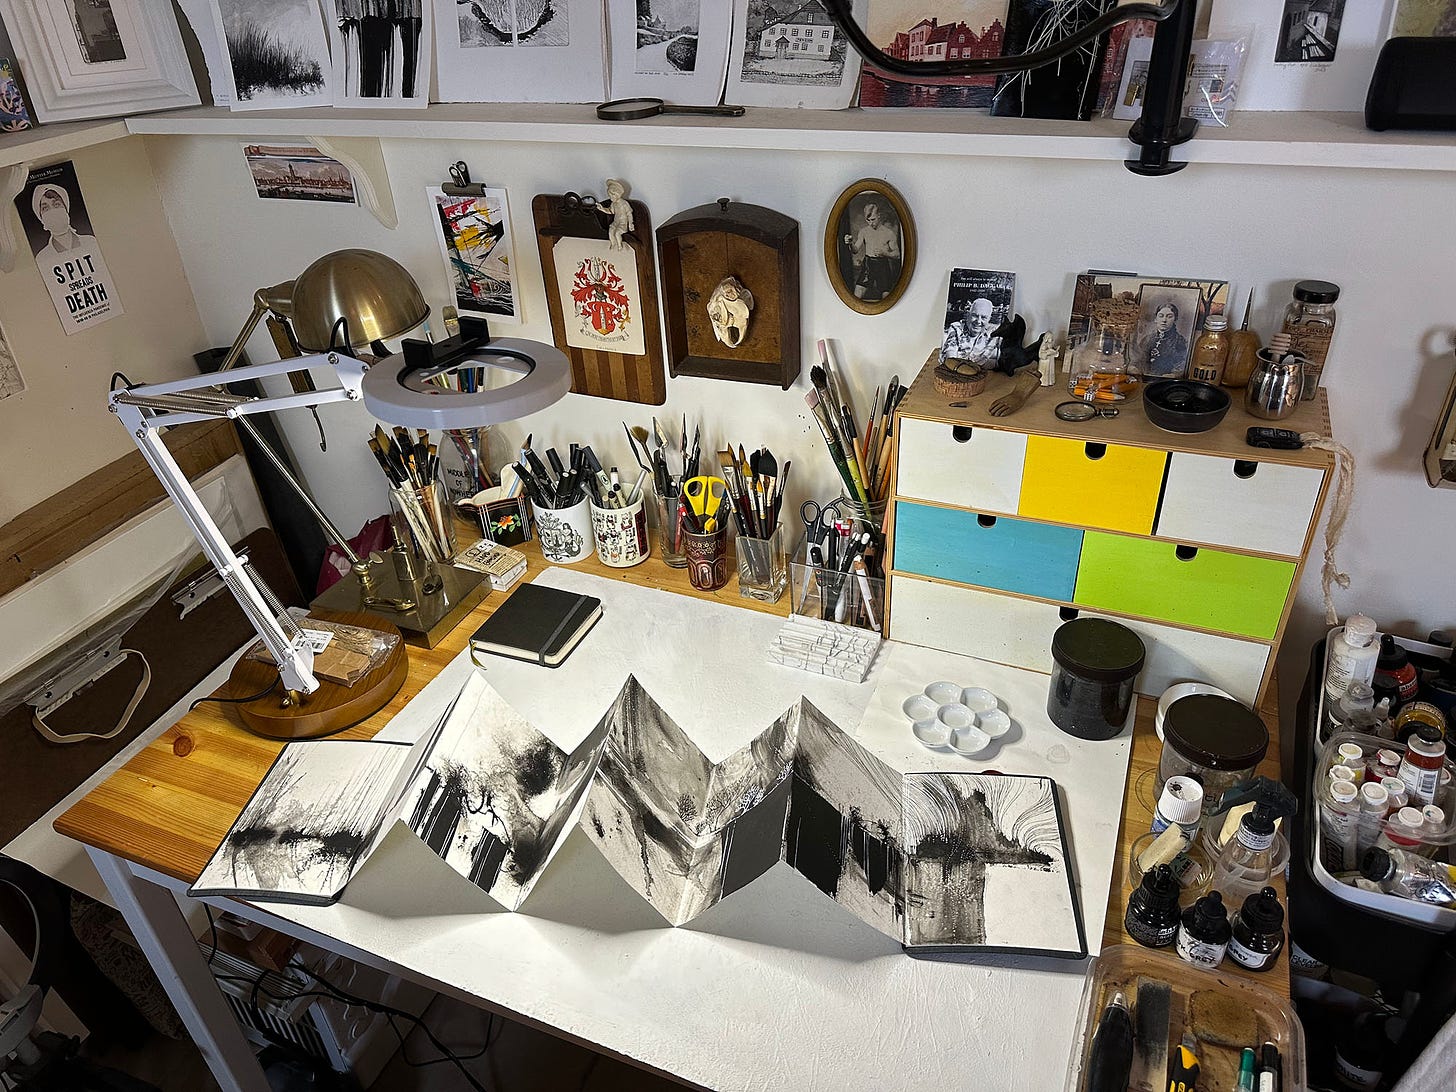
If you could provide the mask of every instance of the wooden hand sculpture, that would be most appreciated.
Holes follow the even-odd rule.
[[[1013,378],[1012,388],[1005,394],[995,399],[989,407],[991,415],[995,417],[1008,416],[1021,408],[1033,392],[1041,387],[1041,376],[1036,366],[1032,365],[1019,370]]]

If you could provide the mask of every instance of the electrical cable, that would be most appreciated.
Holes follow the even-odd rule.
[[[244,697],[229,697],[209,696],[200,698],[191,703],[188,712],[194,710],[200,705],[207,702],[234,704],[244,704],[264,698],[277,687],[279,680],[275,679],[267,688],[252,695]]]
[[[601,1054],[594,1054],[588,1064],[583,1074],[581,1082],[578,1088],[578,1092],[585,1092],[591,1077],[595,1070],[601,1059]]]
[[[110,391],[116,391],[116,380],[120,378],[127,389],[131,389],[138,385],[131,381],[121,371],[116,371],[112,373],[109,386]]]

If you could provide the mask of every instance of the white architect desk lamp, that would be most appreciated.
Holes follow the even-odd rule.
[[[249,429],[249,415],[359,400],[372,415],[386,424],[437,430],[475,427],[517,419],[550,406],[571,389],[570,361],[552,345],[512,338],[491,339],[485,321],[461,318],[461,334],[440,343],[405,340],[403,352],[369,365],[343,351],[329,351],[234,369],[222,378],[215,374],[112,391],[108,406],[120,419],[277,664],[283,686],[280,705],[259,721],[244,713],[244,722],[259,733],[288,739],[327,734],[370,716],[393,696],[397,683],[365,711],[353,702],[347,721],[317,717],[308,698],[320,690],[310,646],[271,590],[247,570],[246,559],[238,558],[159,436],[164,427],[226,417]],[[258,379],[325,365],[335,373],[339,387],[254,398],[229,394],[219,388],[220,381]],[[450,390],[432,380],[463,368],[493,368],[517,377],[505,387],[470,392]],[[332,306],[363,309],[357,324],[371,342],[395,334],[376,322],[378,308],[400,298],[386,292],[372,311],[365,292],[328,297]],[[410,275],[390,259],[364,251],[346,251],[320,259],[313,267],[341,256],[371,255],[369,283],[376,289],[379,269],[398,269],[400,296],[423,300]],[[288,293],[288,284],[258,292],[253,316],[234,347],[233,360],[264,310],[286,313],[268,302],[291,295],[296,304],[308,270]],[[335,541],[343,539],[286,471],[290,484],[305,498]],[[352,326],[348,309],[337,315]]]

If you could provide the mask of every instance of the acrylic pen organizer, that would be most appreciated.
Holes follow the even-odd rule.
[[[816,566],[809,561],[807,536],[801,536],[789,567],[792,611],[796,614],[880,632],[883,626],[885,594],[884,580],[837,570],[828,566]]]

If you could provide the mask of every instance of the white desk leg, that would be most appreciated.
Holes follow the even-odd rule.
[[[250,1045],[225,1001],[171,892],[135,875],[126,861],[103,851],[88,847],[91,858],[144,953],[223,1092],[269,1092],[269,1087]]]

